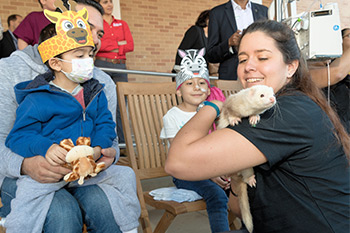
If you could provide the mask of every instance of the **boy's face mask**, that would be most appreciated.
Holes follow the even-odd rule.
[[[83,83],[89,80],[93,77],[93,69],[94,67],[93,58],[86,58],[84,59],[72,59],[72,61],[68,61],[60,59],[61,61],[66,62],[72,63],[72,70],[70,73],[64,72],[62,69],[61,72],[65,74],[67,78],[74,82],[79,83]]]

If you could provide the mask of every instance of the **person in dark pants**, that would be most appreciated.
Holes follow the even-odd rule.
[[[101,67],[117,69],[126,69],[126,53],[134,51],[134,44],[132,36],[128,25],[125,21],[117,19],[112,15],[113,9],[113,4],[112,0],[97,0],[102,6],[104,10],[103,20],[104,34],[101,40],[101,47],[99,51],[96,55],[95,65],[98,67]],[[120,114],[119,102],[118,100],[117,113],[117,129],[118,139],[119,143],[125,143]],[[114,82],[127,82],[128,78],[126,73],[106,72],[110,75]]]

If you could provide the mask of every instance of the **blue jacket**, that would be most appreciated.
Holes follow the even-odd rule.
[[[108,109],[108,105],[106,97],[103,91],[103,85],[99,83],[96,79],[92,79],[83,84],[86,109],[84,110],[80,103],[70,94],[61,90],[56,87],[49,84],[50,81],[54,79],[52,72],[48,72],[38,76],[32,81],[21,82],[15,86],[16,99],[19,104],[16,114],[16,120],[13,128],[6,139],[6,146],[16,153],[24,157],[31,157],[37,155],[45,156],[46,152],[53,143],[59,144],[62,139],[71,138],[74,143],[79,136],[91,137],[91,147],[99,146],[102,148],[107,148],[111,146],[113,140],[116,136],[115,129],[115,124],[113,120],[112,115]]]

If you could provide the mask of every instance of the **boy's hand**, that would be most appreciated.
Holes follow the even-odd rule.
[[[102,150],[100,146],[97,146],[93,148],[94,152],[94,156],[93,156],[95,161],[101,157],[101,150]]]
[[[45,156],[47,160],[50,164],[54,166],[59,165],[66,163],[66,157],[67,151],[63,148],[57,144],[53,144],[47,151],[46,155]]]

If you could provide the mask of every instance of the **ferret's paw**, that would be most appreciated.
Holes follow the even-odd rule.
[[[255,175],[253,175],[248,178],[244,180],[251,188],[256,187],[256,182]]]
[[[229,121],[230,125],[235,126],[233,125],[237,125],[241,122],[241,118],[237,117],[230,116],[229,119]]]
[[[249,121],[250,125],[255,126],[260,120],[260,116],[258,115],[253,115],[249,117]]]

